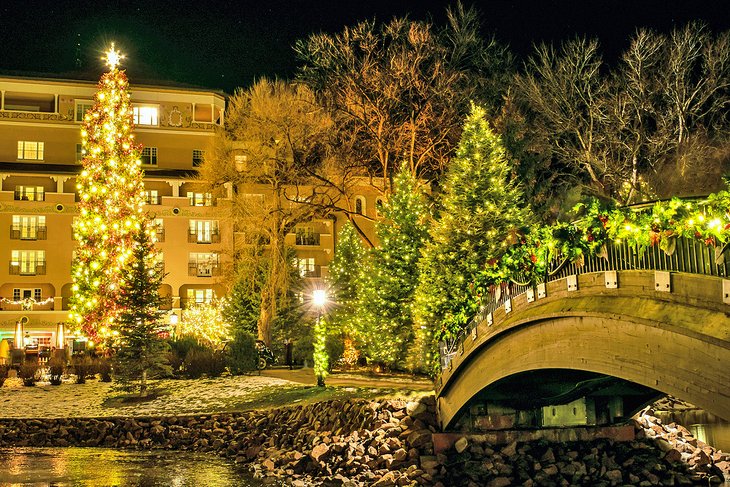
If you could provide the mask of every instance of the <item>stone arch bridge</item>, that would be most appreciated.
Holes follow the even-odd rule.
[[[555,371],[558,377],[579,373],[592,375],[580,384],[595,383],[594,377],[616,378],[643,388],[642,403],[633,405],[639,407],[658,395],[669,394],[689,402],[725,420],[730,420],[730,279],[730,253],[690,240],[679,240],[674,254],[670,256],[655,247],[640,254],[625,245],[611,245],[607,257],[588,259],[582,267],[564,263],[547,282],[534,287],[516,285],[495,289],[489,303],[467,329],[452,343],[442,345],[442,373],[436,384],[439,419],[444,430],[452,428],[479,396],[497,397],[508,403],[547,405],[551,398],[529,397],[539,393],[549,374],[526,383],[524,379],[541,371]],[[563,394],[564,403],[572,396]],[[511,386],[503,386],[513,378]]]

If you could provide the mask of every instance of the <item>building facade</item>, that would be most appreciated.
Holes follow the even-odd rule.
[[[64,325],[68,318],[69,300],[72,294],[71,271],[75,243],[72,226],[77,210],[76,176],[81,170],[81,123],[97,89],[94,82],[0,76],[0,259],[6,263],[0,266],[0,341],[5,340],[13,348],[27,348],[31,351],[53,347],[69,347],[76,337],[70,335]],[[172,325],[182,317],[187,306],[222,296],[227,288],[223,272],[231,263],[231,250],[238,237],[221,210],[231,193],[215,197],[202,191],[195,179],[197,169],[212,146],[216,130],[224,126],[225,99],[222,93],[192,89],[130,84],[136,141],[144,146],[141,156],[148,210],[158,226],[158,245],[161,252],[161,266],[166,274],[161,290],[166,318]],[[286,243],[296,250],[299,271],[304,278],[317,280],[326,277],[328,264],[334,254],[337,233],[346,220],[341,214],[300,225],[286,238]],[[379,196],[365,185],[350,203],[363,229],[372,234]]]

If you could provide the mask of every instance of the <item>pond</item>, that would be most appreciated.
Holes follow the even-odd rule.
[[[5,487],[15,486],[94,487],[116,486],[121,487],[141,486],[150,487],[234,486],[251,487],[263,485],[246,474],[245,467],[235,465],[232,461],[213,455],[166,451],[135,451],[93,448],[0,448],[0,486]]]

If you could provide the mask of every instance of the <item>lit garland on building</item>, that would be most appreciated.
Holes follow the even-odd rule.
[[[73,290],[70,319],[88,337],[106,339],[114,334],[113,325],[119,313],[116,296],[123,278],[122,270],[131,256],[135,231],[145,224],[143,186],[139,146],[134,144],[133,117],[127,78],[123,70],[117,69],[123,56],[112,46],[105,57],[110,70],[100,78],[93,108],[85,115],[81,130],[83,161],[83,169],[77,180],[79,198],[79,215],[74,224],[74,237],[79,243],[72,270]]]

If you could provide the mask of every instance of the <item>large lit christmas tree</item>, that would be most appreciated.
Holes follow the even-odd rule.
[[[120,53],[112,47],[105,57],[110,70],[101,77],[93,108],[85,115],[81,131],[83,158],[83,169],[77,180],[79,216],[74,222],[74,235],[79,245],[76,251],[72,272],[73,292],[70,315],[72,322],[88,337],[104,341],[114,335],[114,323],[121,310],[117,297],[123,277],[123,270],[131,257],[135,233],[143,228],[144,210],[143,183],[139,157],[139,147],[134,144],[133,125],[133,113],[128,90],[128,81],[124,71],[119,69]]]
[[[411,357],[415,363],[434,372],[438,371],[436,345],[438,341],[455,335],[477,313],[478,297],[473,289],[475,279],[488,263],[498,259],[506,250],[510,231],[529,224],[533,216],[525,206],[520,188],[511,178],[511,166],[500,137],[489,126],[484,109],[474,106],[466,121],[456,156],[449,165],[442,195],[440,215],[431,229],[431,240],[426,246],[420,263],[421,273],[416,298],[416,320],[419,348],[422,353],[419,357]]]
[[[406,353],[414,337],[412,305],[419,274],[418,264],[422,249],[428,238],[428,213],[425,200],[407,166],[403,164],[394,180],[394,192],[382,208],[383,219],[375,225],[380,246],[372,250],[359,280],[359,292],[355,323],[359,338],[370,361],[393,367],[401,367],[405,364]]]

